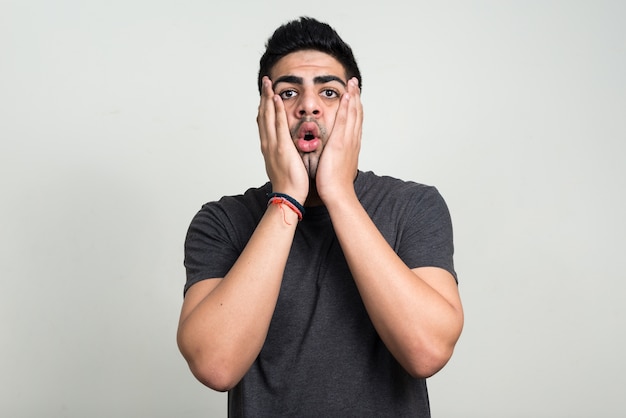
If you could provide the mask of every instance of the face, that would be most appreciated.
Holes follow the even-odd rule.
[[[300,154],[311,179],[315,178],[320,156],[334,125],[335,119],[341,96],[347,91],[346,87],[347,81],[344,67],[334,58],[328,54],[312,50],[304,50],[289,54],[279,60],[272,69],[269,75],[273,83],[274,92],[282,98],[285,108],[292,138],[296,147]]]

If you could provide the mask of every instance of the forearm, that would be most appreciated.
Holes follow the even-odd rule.
[[[201,288],[193,294],[194,288],[203,282],[192,286],[187,293],[180,320],[178,338],[180,350],[198,379],[214,389],[225,390],[236,384],[247,371],[261,350],[277,300],[284,270],[298,220],[294,213],[285,207],[270,205],[239,258],[225,277],[205,295]]]
[[[434,278],[446,283],[441,287],[438,282],[436,289],[428,282],[406,266],[389,245],[373,223],[355,195],[327,203],[337,236],[369,315],[379,335],[393,355],[411,374],[425,377],[438,371],[448,360],[461,331],[463,320],[462,310],[455,283],[445,272],[436,272]]]

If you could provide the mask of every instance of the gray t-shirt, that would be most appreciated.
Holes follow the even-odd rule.
[[[391,355],[376,332],[366,311],[334,232],[326,207],[306,208],[305,218],[298,225],[286,267],[279,297],[265,343],[257,359],[239,384],[229,392],[229,417],[430,417],[426,380],[412,378]],[[444,268],[454,275],[452,229],[448,208],[440,194],[434,187],[376,175],[371,172],[359,172],[355,184],[355,189],[362,205],[392,248],[410,268],[432,266]],[[224,277],[237,259],[266,209],[267,195],[272,188],[269,183],[259,188],[250,189],[242,195],[225,197],[218,201],[205,204],[191,222],[185,245],[186,289],[200,280],[215,277]]]

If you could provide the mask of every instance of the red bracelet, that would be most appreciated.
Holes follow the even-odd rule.
[[[290,208],[291,210],[297,214],[299,222],[303,219],[303,215],[299,208],[297,207],[291,202],[285,198],[281,196],[274,196],[270,198],[268,202],[268,206],[272,204],[277,205],[281,207],[281,210],[283,204]],[[289,224],[286,220],[285,218],[285,222]]]

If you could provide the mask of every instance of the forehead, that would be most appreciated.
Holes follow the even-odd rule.
[[[333,57],[328,54],[319,51],[311,50],[301,50],[289,54],[281,58],[270,71],[270,78],[274,80],[282,76],[289,75],[295,75],[308,78],[312,78],[317,75],[334,75],[344,79],[345,77],[345,70],[342,64]]]

